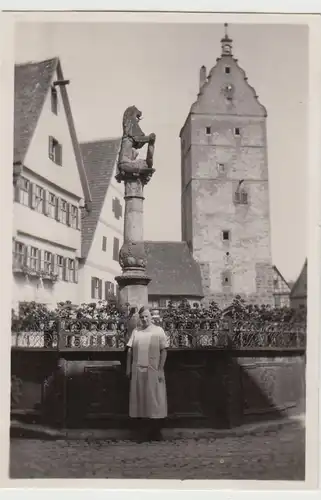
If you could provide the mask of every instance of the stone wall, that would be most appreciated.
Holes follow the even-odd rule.
[[[258,350],[180,349],[169,349],[165,372],[168,392],[169,425],[209,426],[215,428],[224,428],[237,426],[247,422],[264,419],[279,418],[290,413],[302,413],[305,407],[305,360],[303,350]],[[54,349],[33,349],[12,348],[12,373],[20,388],[12,405],[12,417],[37,419],[55,426],[71,427],[112,426],[128,426],[128,403],[129,385],[125,373],[125,352],[121,350],[68,349],[60,352]]]

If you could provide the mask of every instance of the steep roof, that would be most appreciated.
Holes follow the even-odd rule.
[[[31,62],[15,65],[14,94],[14,163],[23,163],[34,133],[47,96],[52,84],[55,73],[60,81],[64,79],[60,61],[58,57],[38,62]],[[87,208],[90,208],[91,196],[83,164],[67,91],[64,84],[60,90],[73,147],[79,174],[84,194],[84,197]]]
[[[91,211],[83,216],[82,223],[82,257],[87,258],[94,236],[96,228],[101,212],[105,198],[114,170],[120,145],[120,138],[115,138],[111,139],[104,139],[91,142],[81,143],[80,147],[83,159],[85,169],[92,197]]]
[[[279,270],[276,266],[273,266],[274,275],[274,293],[279,294],[290,294],[291,289],[288,283],[283,276]],[[275,283],[276,279],[277,283]]]
[[[299,298],[306,297],[307,295],[307,259],[306,259],[302,269],[295,283],[292,288],[290,296],[292,298]]]
[[[33,135],[49,89],[54,74],[58,64],[58,57],[44,61],[15,65],[14,96],[14,162],[23,162]]]
[[[177,296],[196,297],[202,298],[204,296],[202,288],[200,268],[190,252],[186,242],[158,241],[146,241],[145,246],[147,254],[147,274],[153,279],[148,287],[148,291],[149,295]]]

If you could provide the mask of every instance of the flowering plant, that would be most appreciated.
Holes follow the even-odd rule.
[[[262,325],[269,323],[285,325],[296,323],[306,324],[306,309],[295,310],[287,307],[275,308],[265,305],[260,306],[247,304],[240,296],[236,296],[231,305],[225,310],[220,309],[216,303],[212,302],[207,306],[198,303],[190,304],[186,299],[176,305],[170,302],[165,309],[160,310],[159,322],[167,331],[188,329],[213,330],[227,313],[235,325],[241,322]],[[34,302],[21,303],[18,313],[12,310],[12,331],[48,331],[58,327],[58,323],[64,323],[64,327],[68,329],[68,325],[77,324],[76,330],[87,329],[98,329],[122,331],[126,329],[128,315],[126,310],[120,308],[116,300],[112,300],[78,305],[74,305],[69,301],[58,303],[55,310],[49,310],[45,305]]]

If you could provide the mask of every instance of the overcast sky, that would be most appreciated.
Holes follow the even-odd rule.
[[[180,213],[180,152],[179,133],[198,91],[199,68],[204,64],[209,69],[215,65],[216,59],[220,54],[220,40],[224,32],[223,26],[216,24],[196,24],[38,23],[17,24],[15,53],[17,63],[60,56],[65,77],[71,81],[68,88],[79,141],[86,141],[109,137],[121,136],[123,111],[129,106],[134,104],[143,111],[142,129],[147,134],[156,132],[155,166],[156,172],[145,190],[145,239],[158,240],[181,240]],[[306,256],[306,228],[308,64],[308,27],[299,25],[245,24],[229,25],[229,35],[233,38],[235,55],[268,112],[268,146],[273,262],[288,280],[296,279]]]

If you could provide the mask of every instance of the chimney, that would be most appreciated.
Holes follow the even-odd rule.
[[[207,77],[206,72],[206,67],[203,65],[200,69],[200,80],[199,85],[200,91],[206,81]]]

